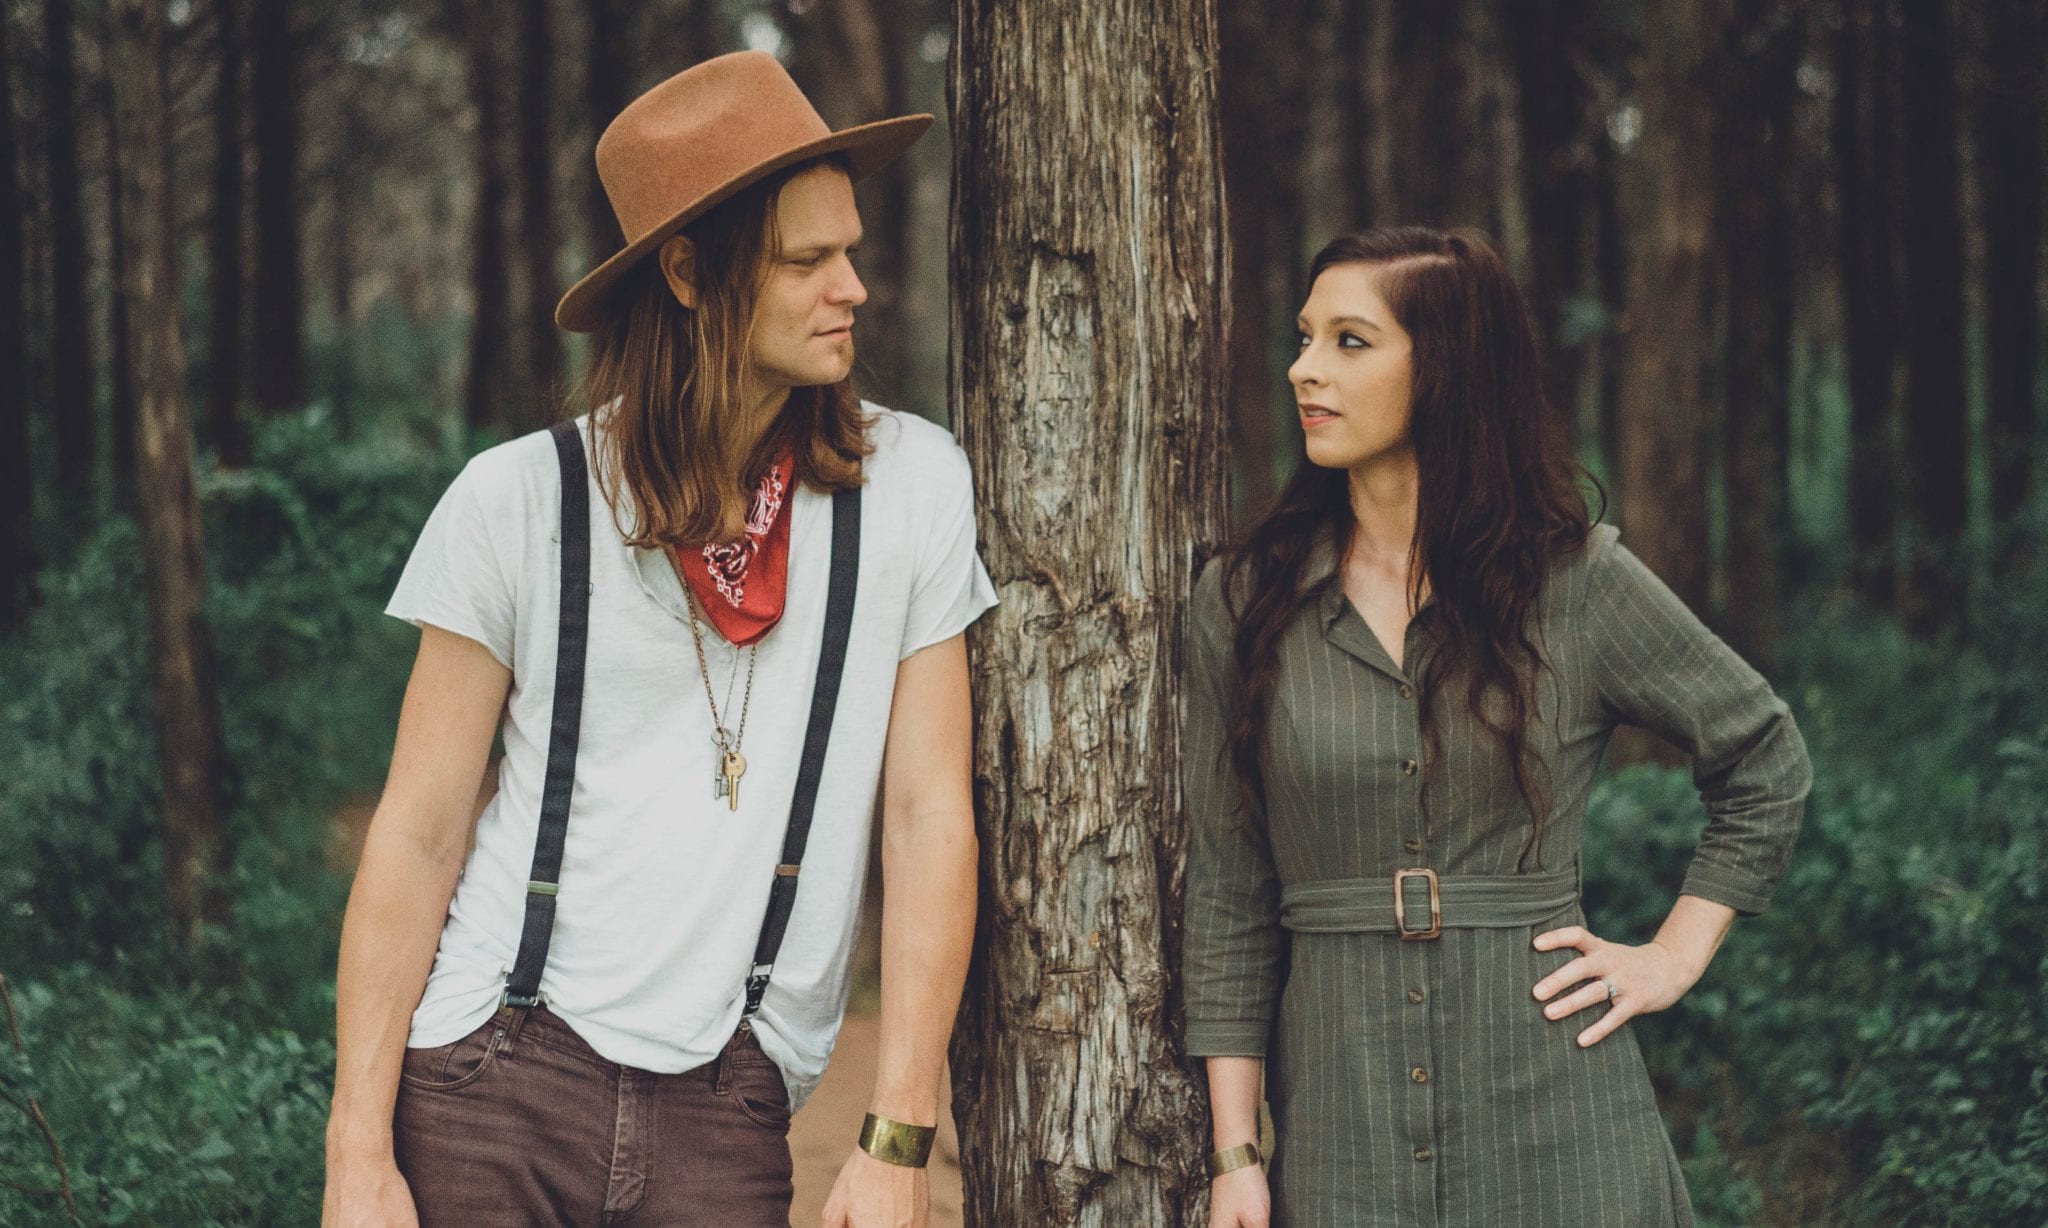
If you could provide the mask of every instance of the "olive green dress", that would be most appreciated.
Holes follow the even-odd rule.
[[[1497,745],[1470,721],[1458,682],[1443,697],[1443,764],[1427,772],[1413,680],[1431,650],[1429,606],[1410,624],[1399,669],[1341,590],[1327,543],[1309,569],[1318,590],[1284,635],[1267,730],[1267,814],[1246,820],[1225,750],[1227,699],[1235,685],[1218,562],[1201,576],[1192,613],[1185,787],[1193,826],[1185,953],[1188,1053],[1264,1057],[1278,1143],[1271,1170],[1276,1223],[1291,1228],[1652,1228],[1693,1223],[1687,1193],[1630,1028],[1583,1050],[1574,1041],[1606,1008],[1547,1021],[1531,989],[1577,952],[1533,950],[1536,933],[1585,920],[1576,897],[1582,822],[1597,766],[1616,724],[1643,725],[1690,752],[1708,821],[1681,890],[1752,914],[1765,908],[1795,842],[1811,773],[1803,742],[1784,703],[1604,526],[1552,569],[1531,621],[1547,663],[1529,742],[1548,779],[1550,815],[1540,863],[1516,870],[1530,818]],[[1441,936],[1404,941],[1389,930],[1395,871],[1426,866],[1441,876]],[[1429,884],[1414,875],[1400,884],[1408,930],[1429,926]],[[1613,941],[1645,942],[1650,934],[1604,934]],[[1430,781],[1430,826],[1419,796]]]

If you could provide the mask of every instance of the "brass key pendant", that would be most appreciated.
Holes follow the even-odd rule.
[[[747,767],[745,757],[735,750],[723,753],[721,764],[721,778],[718,791],[728,799],[730,811],[737,811],[739,781]]]

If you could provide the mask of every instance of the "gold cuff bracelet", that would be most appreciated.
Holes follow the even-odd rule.
[[[1225,1174],[1238,1169],[1263,1163],[1257,1144],[1248,1142],[1214,1152],[1208,1158],[1209,1174],[1212,1180]]]
[[[860,1148],[875,1159],[898,1166],[921,1168],[926,1166],[937,1126],[919,1126],[868,1113],[858,1139]]]

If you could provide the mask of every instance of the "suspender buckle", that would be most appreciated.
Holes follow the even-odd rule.
[[[1431,868],[1410,868],[1397,871],[1393,877],[1393,902],[1397,935],[1404,941],[1438,939],[1441,933],[1441,906],[1438,876]],[[1403,887],[1408,878],[1420,878],[1427,881],[1430,915],[1428,929],[1412,929],[1408,927]]]
[[[546,1005],[545,994],[537,991],[532,994],[515,994],[508,985],[501,994],[500,1009],[505,1010],[542,1006]]]

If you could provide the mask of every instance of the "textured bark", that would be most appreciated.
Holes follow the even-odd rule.
[[[466,421],[475,428],[509,425],[511,418],[505,403],[509,384],[506,367],[510,357],[509,279],[506,261],[509,248],[505,214],[510,192],[504,153],[506,138],[503,100],[488,6],[475,0],[459,4],[467,48],[471,99],[476,112],[476,192],[471,219],[472,281],[472,315],[465,400]]]
[[[213,110],[215,150],[212,207],[209,222],[210,341],[208,354],[206,436],[223,463],[239,467],[249,460],[249,441],[240,413],[243,386],[244,224],[244,159],[242,14],[239,0],[214,0],[216,19],[216,80]]]
[[[93,341],[86,296],[89,273],[78,156],[78,104],[71,0],[44,0],[45,91],[44,98],[45,145],[49,201],[52,296],[51,342],[53,377],[52,415],[56,445],[56,486],[67,504],[68,519],[89,518],[93,512],[97,442],[93,378]]]
[[[1956,620],[1963,591],[1957,548],[1961,545],[1968,505],[1968,431],[1964,356],[1963,241],[1961,212],[1955,46],[1947,0],[1902,0],[1900,80],[1905,156],[1903,164],[1906,310],[1903,344],[1907,370],[1905,416],[1906,500],[1912,531],[1902,610],[1912,627],[1926,632]]]
[[[299,407],[306,397],[304,342],[304,279],[301,267],[301,222],[298,197],[299,153],[298,97],[304,87],[297,75],[298,50],[289,0],[263,0],[254,6],[250,28],[252,47],[251,103],[256,164],[254,187],[255,257],[253,398],[264,413],[273,414]]]
[[[1003,600],[972,635],[976,714],[976,793],[983,863],[981,929],[952,1055],[970,1225],[1138,1225],[1199,1223],[1206,1203],[1204,1097],[1179,1049],[1178,951],[1186,834],[1178,784],[1182,621],[1196,566],[1224,529],[1225,438],[1219,400],[1224,277],[1213,9],[1207,0],[1109,0],[1055,6],[955,0],[952,402],[976,479],[986,558]]]
[[[1991,475],[1991,509],[1995,522],[2010,527],[2029,506],[2039,424],[2036,397],[2040,313],[2036,294],[2043,226],[2043,110],[2048,91],[2048,18],[2038,0],[1993,0],[1978,7],[1983,74],[1976,93],[1976,168],[1985,251],[1985,318],[1988,400],[1987,446]]]
[[[16,68],[8,23],[0,19],[0,631],[16,628],[26,617],[32,598],[35,561],[33,525],[33,473],[30,465],[24,298],[26,223],[13,92]]]
[[[1621,518],[1632,549],[1690,606],[1702,609],[1709,594],[1707,459],[1709,452],[1708,417],[1715,364],[1715,184],[1705,152],[1713,148],[1713,95],[1703,60],[1718,43],[1719,25],[1708,0],[1675,0],[1654,20],[1646,21],[1640,82],[1642,132],[1633,154],[1626,203],[1635,240],[1630,256],[1621,402]]]
[[[205,617],[205,573],[201,519],[194,478],[192,425],[182,398],[183,358],[175,280],[169,97],[166,85],[166,32],[162,0],[115,0],[113,61],[123,197],[123,245],[138,403],[136,474],[151,635],[150,651],[168,907],[175,940],[189,953],[199,946],[204,926],[225,922],[228,900],[224,890],[230,859],[219,789],[227,768],[210,633]]]
[[[548,29],[548,0],[521,0],[519,127],[520,184],[527,299],[522,350],[528,367],[524,398],[530,423],[536,427],[552,421],[561,398],[564,352],[552,314],[563,289],[556,269],[560,243],[554,216],[553,165],[550,141],[552,106],[552,73]]]
[[[1786,515],[1794,293],[1793,212],[1788,194],[1793,174],[1793,109],[1801,33],[1781,0],[1737,0],[1736,34],[1725,62],[1718,159],[1728,298],[1723,420],[1727,522],[1725,568],[1729,578],[1726,635],[1746,658],[1760,665],[1773,661],[1779,637],[1789,525]]]
[[[1839,208],[1839,262],[1850,407],[1849,527],[1856,587],[1870,604],[1887,608],[1895,601],[1898,467],[1896,379],[1898,327],[1895,239],[1895,102],[1890,4],[1844,0],[1835,50],[1836,92],[1833,134]]]

